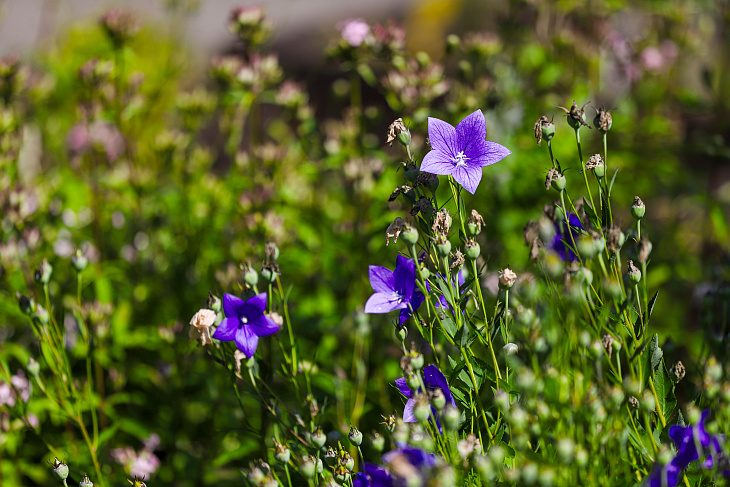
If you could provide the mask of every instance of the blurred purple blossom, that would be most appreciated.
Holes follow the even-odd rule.
[[[456,407],[455,401],[450,391],[446,378],[440,370],[435,365],[431,364],[423,368],[423,383],[427,389],[426,393],[431,392],[437,389],[441,389],[446,400],[446,404]],[[417,422],[413,410],[416,403],[413,392],[407,384],[406,376],[395,380],[395,383],[402,395],[408,398],[403,413],[403,422]],[[436,415],[435,411],[432,407],[432,411],[435,417]],[[418,393],[422,392],[419,387]]]
[[[550,246],[550,248],[558,254],[564,262],[572,262],[577,258],[573,248],[573,242],[576,242],[584,229],[577,215],[569,213],[569,226],[567,222],[554,223],[556,233]]]

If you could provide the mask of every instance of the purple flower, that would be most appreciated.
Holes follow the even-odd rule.
[[[585,230],[576,214],[569,213],[569,226],[567,222],[558,223],[554,223],[556,233],[550,246],[550,248],[558,254],[564,262],[572,262],[577,258],[573,248],[573,242],[577,242],[582,230]]]
[[[223,303],[223,309],[226,317],[221,323],[213,334],[213,338],[222,341],[230,341],[235,340],[237,347],[249,358],[254,356],[258,343],[259,337],[269,336],[278,331],[280,327],[264,314],[266,307],[267,293],[260,293],[245,301],[230,294],[224,294]]]
[[[478,110],[460,121],[456,128],[440,119],[429,117],[428,121],[429,139],[432,150],[425,155],[419,171],[442,175],[450,175],[469,192],[474,194],[482,176],[482,167],[497,163],[512,152],[499,144],[486,141],[486,123],[482,112]]]
[[[415,265],[413,261],[398,254],[395,271],[379,266],[369,266],[370,283],[375,292],[367,301],[365,307],[365,313],[387,313],[400,308],[399,324],[404,323],[421,304],[425,298],[416,285]]]
[[[382,460],[388,468],[378,465],[365,463],[364,468],[365,473],[358,473],[353,476],[353,487],[399,487],[424,486],[431,479],[438,476],[438,472],[431,469],[438,466],[439,461],[435,455],[423,450],[399,443],[398,448],[383,455]]]
[[[379,465],[367,463],[364,463],[364,469],[365,473],[358,473],[353,476],[353,487],[394,487],[394,480],[392,474],[385,468]]]
[[[360,46],[365,40],[370,33],[370,26],[361,18],[350,18],[338,24],[337,27],[341,32],[343,38],[353,47]]]
[[[705,431],[704,422],[709,414],[709,409],[702,412],[700,422],[693,426],[686,426],[674,425],[669,428],[669,437],[674,443],[678,451],[677,455],[673,461],[681,468],[685,468],[695,461],[699,459],[704,450],[710,446],[711,438],[709,434]],[[703,464],[704,468],[712,468],[712,458],[710,455]],[[705,465],[708,461],[710,465]]]
[[[681,468],[675,464],[674,460],[663,467],[658,461],[655,465],[651,473],[645,480],[646,487],[677,487],[679,480],[679,476],[681,472]],[[665,475],[666,477],[666,484],[662,482]]]
[[[446,379],[442,372],[434,365],[428,365],[422,370],[423,380],[428,392],[432,391],[436,389],[441,389],[448,405],[450,403],[453,407],[457,407],[455,401],[451,393]],[[395,381],[400,393],[408,399],[404,408],[403,417],[404,422],[417,422],[413,411],[415,404],[415,399],[412,391],[407,384],[405,376]],[[436,416],[434,408],[432,406],[432,414]],[[420,387],[418,392],[421,392]]]

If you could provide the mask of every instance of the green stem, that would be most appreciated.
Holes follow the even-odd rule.
[[[595,212],[595,205],[592,197],[592,193],[587,179],[587,175],[585,171],[585,167],[583,161],[581,143],[579,134],[581,130],[577,129],[575,130],[576,140],[579,155],[580,169],[583,174],[586,187],[590,198],[591,206]]]

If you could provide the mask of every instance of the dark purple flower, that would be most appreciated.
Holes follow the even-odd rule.
[[[387,313],[400,308],[399,324],[404,323],[421,304],[425,298],[417,287],[415,262],[398,254],[395,271],[379,266],[369,266],[370,283],[375,292],[367,301],[365,307],[365,313]]]
[[[368,463],[364,463],[364,469],[365,473],[358,473],[353,476],[353,487],[394,487],[394,480],[392,474],[385,468],[379,465]]]
[[[422,371],[423,380],[428,392],[432,391],[436,389],[441,389],[446,399],[447,404],[451,404],[453,407],[457,407],[455,401],[450,391],[446,378],[440,370],[434,365],[427,365]],[[404,408],[403,417],[404,422],[417,422],[413,411],[415,404],[415,399],[412,391],[407,384],[405,376],[395,380],[396,385],[401,393],[408,399]],[[432,408],[433,415],[436,416],[434,408]],[[418,392],[421,392],[420,387]]]
[[[482,176],[482,167],[497,163],[512,152],[499,144],[486,141],[486,124],[484,116],[480,109],[460,121],[456,128],[440,119],[429,117],[428,121],[429,139],[432,150],[424,157],[419,171],[442,175],[450,175],[469,192],[474,194]]]
[[[420,449],[411,447],[406,444],[398,443],[398,448],[383,455],[382,460],[386,467],[368,463],[364,465],[364,472],[353,475],[353,487],[400,487],[423,486],[439,472],[431,471],[437,466],[438,458],[433,454]]]
[[[558,254],[564,262],[572,262],[577,258],[573,248],[573,242],[576,242],[584,229],[577,215],[569,213],[569,226],[567,222],[558,223],[554,223],[556,233],[550,248]]]
[[[679,482],[679,477],[682,469],[673,461],[663,467],[658,461],[649,476],[644,481],[646,487],[676,487]],[[663,477],[666,476],[666,484],[663,483]]]
[[[235,340],[236,346],[249,358],[254,356],[258,343],[259,337],[269,336],[278,331],[280,327],[264,314],[266,307],[267,293],[260,293],[245,301],[235,296],[228,294],[224,294],[222,306],[226,317],[214,332],[213,338],[222,341],[230,341]]]
[[[686,426],[674,425],[669,428],[669,437],[673,441],[678,452],[673,461],[682,469],[687,467],[691,463],[699,459],[701,454],[704,456],[704,450],[710,446],[711,438],[709,434],[705,431],[704,422],[709,414],[709,409],[702,412],[700,421],[696,425],[690,426]],[[702,465],[706,468],[712,468],[712,457],[710,456],[705,461],[706,464],[709,460],[709,466]]]

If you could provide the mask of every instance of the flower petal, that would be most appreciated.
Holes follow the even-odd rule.
[[[395,285],[394,272],[384,267],[371,265],[369,268],[369,278],[372,289],[377,293],[392,293],[395,289]]]
[[[248,326],[242,326],[236,333],[235,338],[236,346],[249,358],[253,357],[257,348],[259,337],[254,333],[252,328]]]
[[[428,123],[429,143],[433,149],[436,149],[452,157],[457,154],[459,145],[456,130],[453,126],[446,122],[436,118],[428,117]]]
[[[400,393],[407,398],[411,398],[412,394],[412,392],[410,388],[407,384],[406,378],[405,377],[401,377],[401,378],[395,380],[395,383]]]
[[[364,313],[387,313],[396,309],[400,309],[407,307],[407,303],[401,301],[392,293],[387,294],[385,293],[375,293],[367,300]]]
[[[465,189],[472,194],[474,194],[479,184],[482,177],[482,168],[477,165],[467,165],[455,169],[453,173],[454,179]]]
[[[422,172],[426,172],[439,175],[450,175],[453,173],[455,166],[451,156],[438,149],[434,149],[428,152],[422,161],[419,170]]]
[[[457,406],[451,393],[445,376],[435,365],[431,364],[423,368],[423,379],[425,384],[428,389],[440,388],[442,391],[448,403],[455,407]]]
[[[499,162],[512,153],[503,146],[497,143],[489,141],[484,141],[482,142],[473,144],[465,150],[465,155],[469,158],[468,161],[474,164],[478,164],[483,167]]]
[[[486,140],[486,124],[484,116],[481,110],[477,110],[463,119],[457,126],[455,130],[458,142],[457,151],[464,151],[467,156],[470,156],[467,152],[472,145],[479,145]]]
[[[252,329],[253,333],[260,337],[263,337],[271,335],[279,331],[280,327],[264,313],[257,318],[249,321],[244,327],[248,326]]]
[[[413,412],[415,404],[415,399],[408,399],[404,408],[403,415],[403,422],[418,422]]]
[[[217,340],[224,341],[229,341],[234,340],[237,329],[240,322],[238,318],[232,317],[223,319],[220,324],[216,329],[212,337]]]
[[[394,272],[395,286],[395,290],[409,302],[412,296],[415,284],[415,263],[411,260],[401,255],[398,255],[396,265]]]
[[[226,317],[239,317],[243,315],[243,309],[245,301],[233,295],[229,294],[224,294],[222,305],[224,313]]]
[[[267,293],[263,292],[252,297],[247,300],[245,304],[257,310],[259,314],[263,314],[265,312],[267,303]]]

